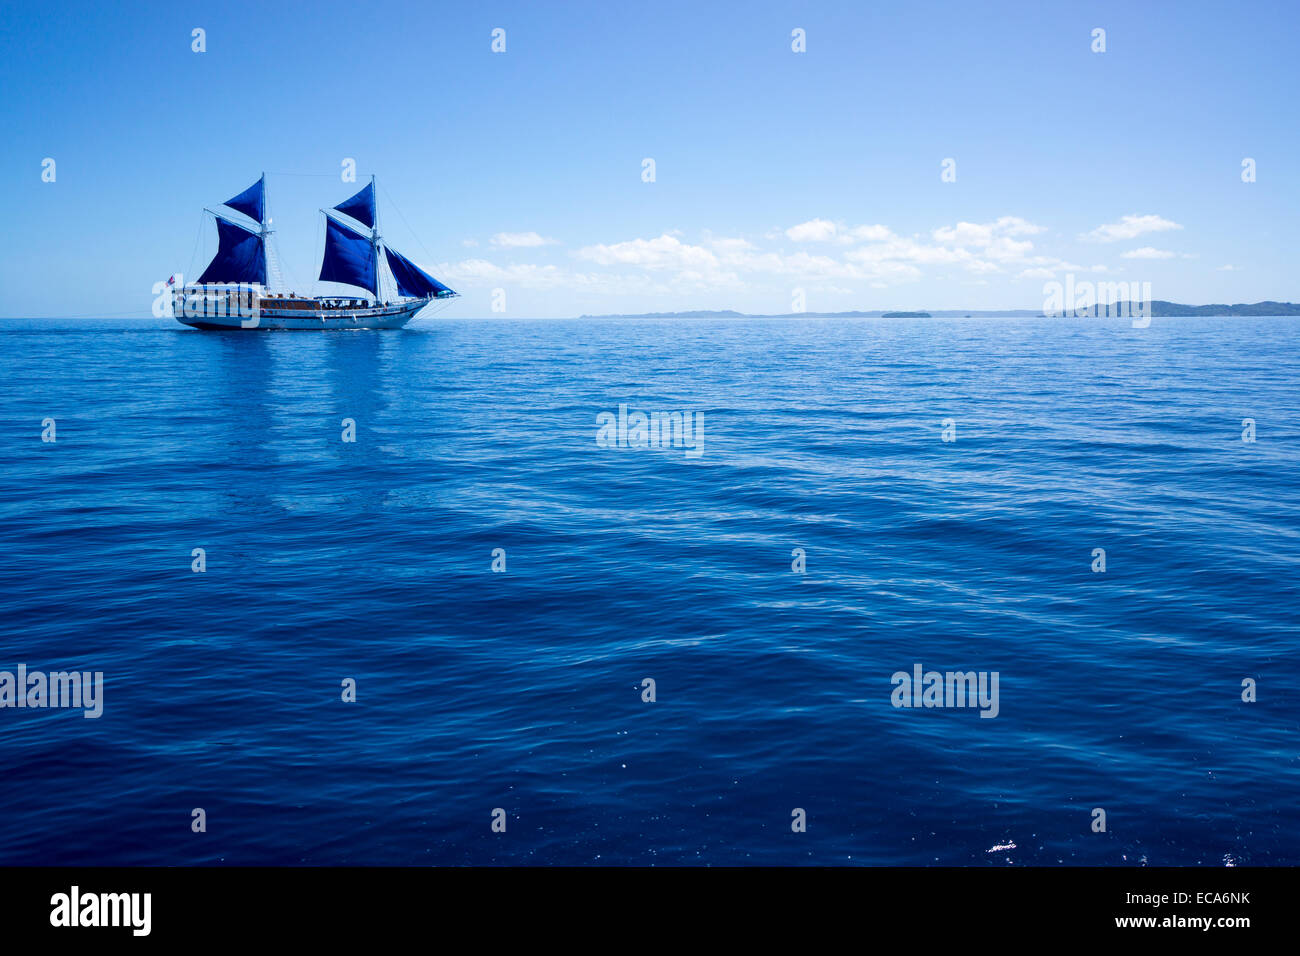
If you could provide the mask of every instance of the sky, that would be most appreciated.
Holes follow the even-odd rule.
[[[2,4],[0,86],[5,93],[0,202],[0,316],[149,316],[160,279],[198,276],[217,245],[212,209],[266,173],[276,252],[294,291],[317,294],[349,290],[316,282],[323,240],[321,209],[340,202],[376,174],[384,239],[462,294],[443,315],[466,317],[546,317],[707,309],[776,314],[798,311],[1041,308],[1048,281],[1149,282],[1151,298],[1196,304],[1300,300],[1296,235],[1300,212],[1298,2],[1199,3],[669,2],[363,3],[206,2]],[[358,183],[342,180],[345,161],[354,160]],[[1243,181],[1243,161],[1253,160],[1254,182]],[[504,30],[504,52],[494,52],[494,30]]]

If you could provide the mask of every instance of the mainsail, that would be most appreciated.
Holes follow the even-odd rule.
[[[251,283],[259,285],[266,285],[266,261],[263,236],[235,223],[220,217],[216,217],[219,247],[215,256],[198,280],[199,284],[218,283]]]
[[[373,240],[355,231],[327,215],[325,249],[319,278],[323,281],[332,281],[360,287],[377,295],[377,268],[378,264]]]

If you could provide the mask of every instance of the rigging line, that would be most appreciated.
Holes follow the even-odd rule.
[[[197,254],[203,231],[204,222],[204,213],[200,211],[199,218],[199,224],[191,257],[187,269],[187,274],[193,276],[193,267]],[[182,285],[187,284],[182,281]]]
[[[319,247],[320,251],[319,256],[314,255],[313,262],[317,258],[319,258],[323,266],[324,252],[324,245],[321,237],[324,226],[320,220],[317,220],[314,245],[313,250]],[[322,294],[322,288],[321,281],[318,276],[311,280],[311,291],[313,295],[318,295]],[[312,276],[312,271],[307,274]]]
[[[408,231],[420,246],[425,253],[427,258],[429,267],[433,269],[434,263],[434,258],[432,254],[424,244],[420,238],[410,226],[396,201],[392,199],[391,195],[385,186],[381,184],[380,187],[389,201],[390,206],[394,209],[407,227]]]
[[[301,288],[297,282],[297,274],[287,264],[283,257],[277,240],[268,240],[281,280],[287,283],[288,287],[285,291]]]

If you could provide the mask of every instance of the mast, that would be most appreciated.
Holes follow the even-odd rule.
[[[265,181],[265,171],[261,173],[262,195],[262,220],[260,224],[260,232],[264,263],[264,276],[269,287],[271,274],[270,249],[268,239],[270,231],[267,227],[269,216],[269,205],[267,199]],[[263,294],[268,290],[263,289]]]
[[[378,306],[383,302],[379,284],[380,274],[379,256],[380,248],[378,201],[375,183],[376,179],[372,173],[371,182],[371,192],[373,207],[372,247],[374,262],[374,282],[376,301],[374,305]]]
[[[266,170],[261,171],[261,254],[263,273],[266,278],[266,285],[270,285],[270,243],[266,242],[266,220],[269,214],[269,207],[266,203]]]

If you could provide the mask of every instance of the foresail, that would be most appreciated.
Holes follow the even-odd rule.
[[[218,229],[218,251],[198,280],[199,284],[218,283],[248,283],[266,286],[266,260],[261,236],[235,223],[220,217],[215,217]]]
[[[425,272],[391,248],[385,247],[385,253],[389,267],[401,295],[416,298],[431,296],[455,295],[448,287]]]

